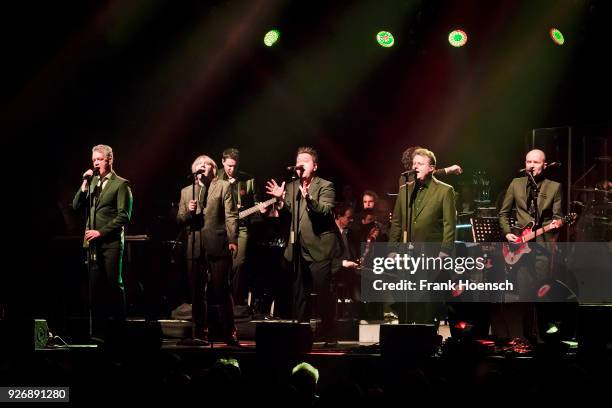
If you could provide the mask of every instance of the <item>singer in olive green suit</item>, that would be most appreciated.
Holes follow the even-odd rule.
[[[118,321],[124,320],[126,315],[126,304],[122,273],[122,257],[124,249],[124,239],[125,229],[131,218],[133,200],[129,182],[112,171],[101,180],[99,176],[93,176],[86,191],[78,190],[73,201],[73,209],[78,210],[86,207],[88,211],[86,230],[96,230],[100,232],[100,237],[85,243],[90,249],[92,266],[90,268],[90,298],[92,314],[93,332],[94,337],[104,338],[107,330],[106,325],[109,318]]]
[[[433,175],[436,170],[436,158],[433,152],[422,147],[414,150],[412,168],[415,173],[415,180],[400,186],[393,213],[389,235],[389,243],[405,243],[424,244],[425,248],[417,251],[432,257],[451,255],[455,238],[456,219],[455,196],[453,187],[436,179]],[[442,294],[436,293],[425,293],[419,298],[423,301],[401,304],[396,309],[399,313],[400,323],[436,323],[446,314],[443,309]],[[433,271],[426,279],[432,281],[445,279],[444,271]]]
[[[450,251],[454,244],[456,221],[455,196],[453,187],[438,180],[434,177],[430,177],[421,184],[413,182],[402,185],[399,190],[391,222],[389,237],[389,242],[404,242],[403,233],[407,225],[407,219],[406,214],[411,215],[407,210],[407,199],[412,202],[412,221],[407,229],[409,242],[417,242],[440,243],[442,250]],[[415,192],[415,185],[420,191]]]
[[[505,304],[506,320],[514,320],[515,324],[509,330],[506,324],[498,326],[493,333],[505,337],[524,337],[534,342],[548,329],[547,322],[555,320],[549,307],[555,304],[535,304],[539,299],[538,291],[555,277],[554,262],[555,244],[550,241],[556,241],[558,230],[553,229],[526,244],[531,248],[531,252],[526,254],[509,269],[512,278],[516,280],[518,290],[514,295],[518,294],[519,303]],[[536,197],[536,190],[526,176],[513,179],[506,191],[499,215],[499,223],[506,240],[511,241],[521,234],[511,232],[510,219],[513,209],[516,209],[517,225],[522,228],[531,222],[535,222],[534,229],[549,225],[553,220],[562,218],[562,188],[560,183],[547,179],[544,175],[547,166],[545,153],[537,148],[527,153],[525,159],[525,170],[531,173],[539,191]],[[512,299],[506,296],[506,300]]]
[[[246,310],[247,301],[249,290],[249,284],[253,279],[247,260],[249,240],[249,234],[250,222],[255,218],[259,216],[260,212],[258,212],[245,219],[238,219],[238,253],[233,257],[231,278],[232,286],[232,292],[234,301],[243,314]],[[255,179],[252,175],[242,171],[236,170],[231,178],[222,167],[217,172],[217,177],[230,183],[232,196],[239,212],[254,206],[259,202],[257,195]],[[237,166],[239,157],[237,149],[227,149],[223,155],[225,164],[226,158],[235,158],[235,162]]]
[[[523,227],[533,221],[533,217],[529,212],[527,202],[527,190],[528,186],[527,177],[520,177],[512,180],[506,192],[499,214],[499,221],[504,235],[511,233],[510,222],[510,217],[513,208],[516,208],[516,215],[518,226]],[[537,200],[537,205],[541,226],[545,226],[551,223],[554,218],[562,218],[562,197],[561,184],[545,178],[537,181],[540,191]],[[557,234],[558,230],[552,230],[535,239],[540,242],[549,241]]]

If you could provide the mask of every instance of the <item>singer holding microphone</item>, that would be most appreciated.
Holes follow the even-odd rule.
[[[83,176],[83,181],[73,200],[73,208],[77,210],[87,208],[87,218],[84,239],[84,247],[88,249],[90,268],[90,299],[92,323],[90,335],[95,338],[104,339],[107,333],[107,325],[110,319],[119,322],[126,319],[126,307],[122,273],[122,258],[124,247],[124,230],[131,218],[133,199],[129,183],[126,179],[119,177],[112,169],[114,158],[112,148],[106,145],[97,145],[92,148],[92,162],[93,168],[86,171]]]
[[[393,213],[389,235],[389,243],[413,243],[417,244],[428,243],[426,252],[427,256],[448,256],[452,253],[455,237],[456,215],[455,196],[453,187],[438,180],[434,175],[436,168],[436,157],[432,151],[424,148],[419,148],[413,151],[412,160],[412,169],[403,173],[410,181],[400,186]],[[428,324],[437,323],[443,317],[444,309],[433,295],[428,301],[411,303],[398,308],[400,323],[409,323]]]
[[[509,242],[516,242],[521,239],[511,231],[510,218],[513,208],[516,208],[516,215],[518,226],[523,227],[533,221],[534,225],[533,230],[552,224],[553,229],[537,237],[535,241],[541,244],[547,251],[533,251],[538,254],[526,254],[526,260],[516,268],[516,277],[518,285],[518,295],[521,302],[531,302],[536,300],[538,290],[550,277],[550,252],[553,248],[545,243],[557,240],[558,230],[558,219],[562,219],[562,189],[560,183],[547,179],[544,175],[544,171],[547,167],[545,152],[535,148],[527,153],[525,159],[525,168],[520,171],[526,175],[513,179],[506,192],[499,214],[499,222],[503,233]],[[515,307],[519,320],[522,324],[521,333],[509,333],[508,337],[523,337],[530,341],[537,341],[542,330],[538,325],[544,323],[543,318],[536,319],[536,312],[532,303],[521,303]],[[559,164],[551,163],[551,167]]]
[[[279,185],[274,179],[268,181],[266,188],[267,193],[277,198],[277,209],[292,216],[290,239],[284,254],[284,267],[292,277],[293,292],[292,317],[301,322],[309,322],[311,315],[311,293],[317,293],[317,303],[321,317],[321,325],[319,339],[333,345],[337,341],[335,330],[336,305],[332,283],[333,272],[340,266],[335,263],[341,256],[342,250],[332,210],[335,203],[335,192],[333,183],[317,176],[318,160],[317,152],[312,147],[301,147],[297,150],[296,165],[287,168],[296,172],[297,178],[285,186],[285,182]]]
[[[232,257],[237,253],[238,231],[238,213],[231,191],[230,182],[217,178],[217,165],[209,156],[201,155],[196,158],[192,164],[193,184],[182,189],[177,216],[177,222],[186,229],[187,237],[186,253],[188,278],[191,290],[192,312],[192,337],[181,341],[179,345],[207,346],[209,341],[208,332],[207,305],[208,289],[219,305],[220,317],[223,328],[222,338],[228,346],[240,346],[234,324],[233,303],[229,278],[232,266]]]

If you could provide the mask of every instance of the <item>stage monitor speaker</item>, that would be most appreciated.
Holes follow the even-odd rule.
[[[49,330],[47,322],[45,319],[34,319],[34,349],[42,349],[46,347],[48,343],[49,339]]]
[[[305,354],[312,350],[313,337],[312,330],[309,323],[285,322],[258,322],[256,325],[256,347],[257,353],[269,355],[289,356]]]
[[[136,352],[153,352],[161,349],[162,339],[162,331],[160,322],[156,321],[138,320],[130,320],[121,322],[109,322],[107,337],[105,343],[105,348],[115,351]]]
[[[380,326],[380,342],[381,356],[385,358],[409,357],[418,358],[424,358],[432,356],[439,345],[439,338],[434,324],[384,324]]]
[[[577,338],[579,346],[579,354],[585,356],[604,359],[612,354],[612,325],[609,323],[612,322],[612,304],[584,304],[579,306],[578,319]]]

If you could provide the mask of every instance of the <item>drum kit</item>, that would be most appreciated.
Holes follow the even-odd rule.
[[[607,169],[612,163],[612,156],[601,156],[595,158],[596,162],[586,174],[577,181],[584,179],[587,174],[598,165],[602,165],[605,169],[603,172],[604,178],[592,186],[572,187],[572,196],[573,200],[570,204],[570,211],[580,214],[580,219],[576,227],[576,241],[605,242],[612,241],[612,183],[607,176]]]

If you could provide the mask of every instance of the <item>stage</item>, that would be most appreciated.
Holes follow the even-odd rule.
[[[297,398],[291,380],[292,369],[297,363],[307,362],[318,370],[319,379],[316,392],[323,401],[357,406],[393,401],[406,395],[412,398],[435,395],[438,402],[451,402],[459,398],[469,398],[470,402],[509,400],[523,401],[527,398],[559,398],[561,389],[564,396],[604,396],[612,378],[612,356],[610,349],[586,350],[575,343],[555,342],[528,345],[509,339],[476,339],[469,336],[448,337],[448,326],[441,325],[438,331],[442,343],[432,349],[431,355],[421,353],[427,349],[414,344],[401,350],[393,349],[397,344],[387,342],[387,351],[378,343],[340,340],[336,345],[315,341],[309,350],[301,353],[296,343],[282,345],[278,340],[259,335],[254,339],[240,340],[241,347],[231,347],[218,340],[205,347],[177,346],[178,338],[142,336],[143,321],[133,326],[140,327],[127,338],[80,344],[65,344],[58,338],[52,339],[47,347],[24,353],[8,353],[3,360],[2,369],[3,383],[18,386],[70,386],[70,401],[74,403],[129,401],[181,401],[196,398],[202,402],[215,400],[228,401],[230,406],[240,403],[286,403]],[[258,322],[274,326],[275,321]],[[601,321],[601,332],[607,330]],[[273,342],[272,347],[262,342]],[[148,322],[148,327],[158,325]]]

